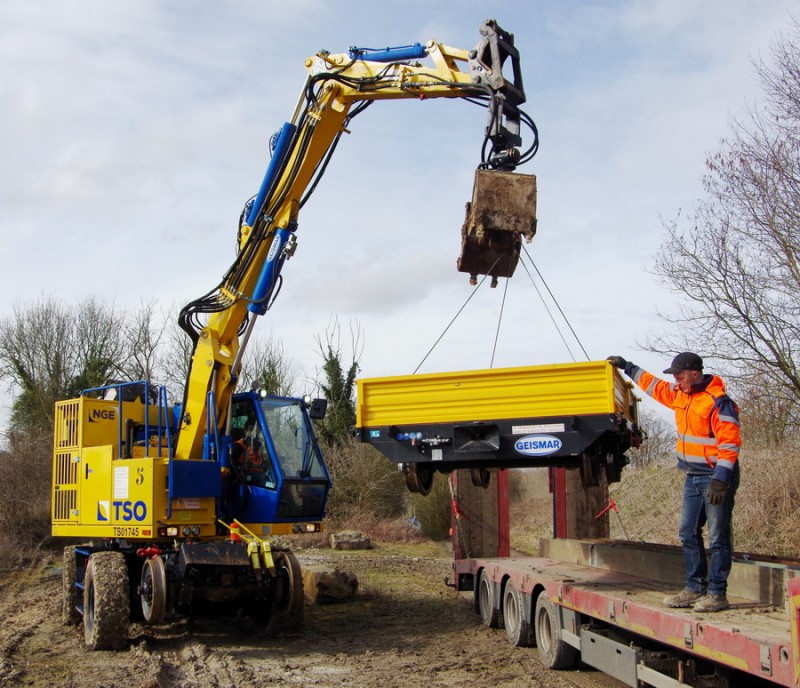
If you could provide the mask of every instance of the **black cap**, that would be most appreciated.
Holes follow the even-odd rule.
[[[669,374],[675,374],[684,370],[690,370],[703,371],[703,362],[700,356],[691,352],[683,352],[674,357],[670,367],[664,370],[663,372]]]

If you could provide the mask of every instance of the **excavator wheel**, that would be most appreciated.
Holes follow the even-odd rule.
[[[77,563],[75,551],[76,546],[69,546],[64,549],[63,556],[62,583],[62,617],[64,625],[77,625],[81,619],[81,615],[78,609],[79,601],[79,594],[77,584]]]
[[[149,624],[158,624],[162,622],[166,614],[167,596],[167,588],[166,571],[164,560],[159,556],[155,556],[146,560],[143,567],[139,594],[144,621]]]
[[[127,633],[130,620],[130,605],[127,568],[123,554],[117,552],[107,551],[92,554],[87,565],[84,581],[84,626],[85,644],[89,650],[119,650],[127,645]]]
[[[301,632],[303,623],[304,601],[304,595],[302,571],[296,556],[290,552],[277,552],[274,554],[275,570],[274,592],[269,611],[269,618],[265,631],[268,636],[293,635]]]

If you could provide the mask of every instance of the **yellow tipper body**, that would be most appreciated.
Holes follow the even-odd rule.
[[[598,361],[412,375],[361,379],[357,381],[358,389],[357,426],[363,428],[398,425],[484,421],[503,419],[608,414],[621,414],[635,423],[635,404],[631,386],[606,360]]]

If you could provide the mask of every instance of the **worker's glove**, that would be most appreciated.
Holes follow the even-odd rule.
[[[620,356],[609,356],[606,360],[610,362],[614,367],[624,370],[628,364],[627,360]]]
[[[712,479],[708,492],[708,500],[711,505],[719,505],[724,503],[727,491],[727,485],[721,481]]]

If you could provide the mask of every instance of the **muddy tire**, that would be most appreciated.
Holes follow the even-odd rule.
[[[526,618],[528,616],[525,612],[526,596],[516,589],[513,582],[509,580],[506,585],[503,594],[503,617],[505,630],[508,641],[514,646],[523,647],[530,647],[533,643],[532,629]]]
[[[91,555],[87,567],[84,582],[84,626],[85,644],[89,650],[114,650],[123,649],[127,644],[127,634],[130,617],[129,580],[124,556],[117,552],[99,552]]]
[[[548,669],[565,669],[574,665],[578,655],[577,649],[564,641],[562,635],[562,630],[557,611],[555,606],[549,598],[546,591],[542,591],[537,598],[535,613],[535,634],[537,647],[542,664]]]
[[[79,599],[79,595],[77,585],[77,564],[75,551],[77,547],[71,546],[65,548],[63,554],[62,583],[62,620],[65,625],[73,626],[78,624],[81,619],[81,615],[78,609]]]
[[[484,569],[481,573],[476,591],[476,608],[484,625],[494,628],[500,628],[503,624],[502,614],[499,609],[495,596],[495,587],[487,571]]]

